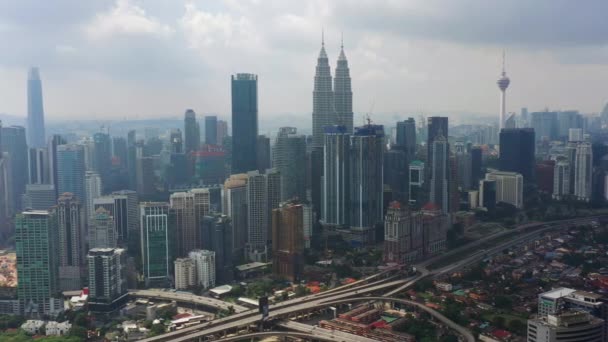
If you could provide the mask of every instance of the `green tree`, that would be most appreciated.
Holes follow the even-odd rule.
[[[492,320],[493,325],[498,328],[504,328],[505,326],[505,318],[501,316],[497,315],[498,316],[494,316]]]
[[[494,303],[497,308],[504,309],[510,309],[512,306],[512,300],[507,296],[499,295],[494,298]]]
[[[513,319],[509,321],[508,328],[511,332],[518,334],[518,335],[522,336],[526,335],[527,325],[520,320],[518,319]]]
[[[81,340],[85,340],[87,337],[87,329],[81,326],[75,325],[73,325],[69,332],[68,336],[83,339]]]
[[[151,337],[159,335],[164,333],[166,329],[165,328],[163,324],[153,324],[150,329],[150,331],[148,334],[149,337]]]

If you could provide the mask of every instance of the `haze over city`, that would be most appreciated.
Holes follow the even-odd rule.
[[[46,2],[28,1],[3,1],[0,5],[0,112],[23,117],[26,113],[25,85],[27,69],[32,65],[40,67],[45,90],[45,107],[48,120],[103,117],[108,119],[178,117],[187,108],[228,117],[230,109],[230,75],[241,71],[259,74],[260,120],[271,119],[290,112],[303,125],[308,122],[311,110],[311,78],[323,28],[331,65],[338,56],[342,32],[353,79],[355,123],[362,124],[364,113],[375,112],[379,121],[396,114],[447,114],[456,120],[463,112],[493,116],[497,113],[495,80],[500,71],[502,50],[507,51],[507,66],[512,83],[507,111],[516,112],[523,106],[537,111],[547,107],[558,110],[577,109],[585,113],[599,112],[607,99],[603,87],[608,76],[607,59],[608,24],[603,17],[608,9],[608,3],[600,0],[581,3],[570,1],[506,1],[489,3],[481,0],[445,1],[410,0],[406,1],[285,1],[146,1],[128,0],[106,1],[60,1]]]

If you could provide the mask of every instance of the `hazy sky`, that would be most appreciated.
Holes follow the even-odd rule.
[[[28,66],[37,64],[41,69],[47,118],[132,118],[181,116],[186,107],[201,113],[214,112],[226,117],[230,110],[230,75],[239,72],[259,73],[260,116],[267,119],[282,113],[299,113],[305,120],[311,111],[314,68],[320,46],[321,28],[325,28],[326,47],[333,70],[339,52],[340,33],[344,31],[344,42],[353,80],[355,123],[373,107],[373,112],[450,112],[463,111],[494,113],[498,111],[499,99],[496,83],[500,70],[502,49],[507,50],[507,71],[512,83],[508,91],[508,111],[518,111],[522,105],[536,111],[545,107],[556,109],[578,109],[584,112],[598,112],[608,99],[608,20],[608,0],[528,0],[333,0],[329,1],[243,0],[182,1],[178,0],[52,0],[8,0],[0,2],[0,112],[24,116],[26,112],[26,79]]]

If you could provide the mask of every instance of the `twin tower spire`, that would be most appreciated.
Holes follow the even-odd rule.
[[[325,49],[324,32],[322,32],[322,40],[321,49],[317,61],[316,71],[314,79],[313,100],[313,145],[316,147],[323,147],[324,131],[326,126],[342,125],[346,127],[347,132],[352,133],[353,129],[352,90],[350,73],[347,59],[344,52],[343,38],[341,41],[341,50],[338,58],[332,85],[332,77],[328,57]]]

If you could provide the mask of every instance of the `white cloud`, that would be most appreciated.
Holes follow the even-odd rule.
[[[92,22],[85,27],[85,31],[88,37],[95,39],[103,39],[116,35],[125,34],[129,35],[148,34],[166,37],[172,34],[174,30],[169,26],[163,24],[153,17],[148,16],[143,8],[131,3],[129,0],[117,0],[114,6],[110,11],[103,13],[97,15]]]

